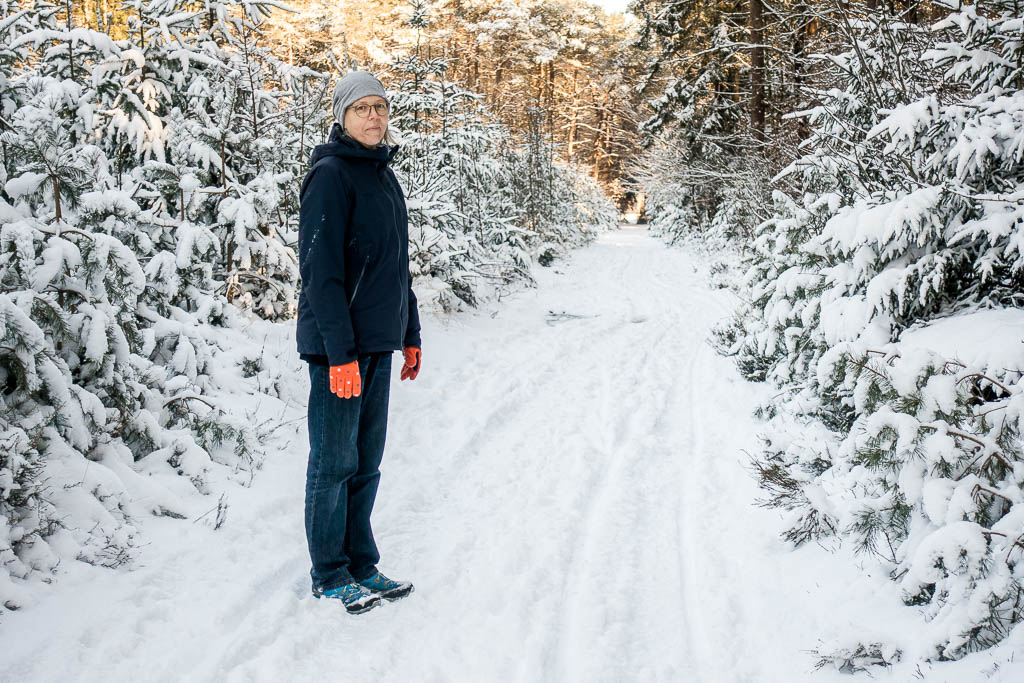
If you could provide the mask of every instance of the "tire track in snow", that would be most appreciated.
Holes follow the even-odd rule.
[[[586,493],[599,471],[587,462],[579,447],[580,406],[585,407],[591,384],[575,381],[565,385],[566,369],[557,366],[567,363],[574,379],[581,355],[573,352],[584,333],[570,333],[553,348],[543,348],[549,339],[535,340],[535,330],[509,340],[527,347],[535,378],[509,384],[500,401],[491,401],[499,384],[485,377],[474,386],[487,389],[486,393],[463,392],[478,405],[494,405],[479,423],[485,431],[476,433],[450,457],[434,464],[443,472],[459,471],[438,517],[444,519],[471,519],[457,539],[442,539],[442,547],[433,547],[439,555],[458,558],[442,571],[440,583],[460,586],[461,596],[445,602],[443,609],[457,622],[474,620],[473,611],[484,605],[489,616],[501,620],[511,639],[528,644],[532,651],[542,649],[544,638],[537,633],[559,633],[561,609],[550,604],[550,591],[545,587],[562,580],[558,567],[565,544],[578,534],[573,512],[584,505]],[[518,680],[537,680],[546,668],[542,657],[518,656],[513,664]],[[493,491],[490,499],[480,493],[493,485],[495,467],[515,467],[509,473],[507,490]],[[559,394],[567,399],[565,408],[552,415],[548,397]],[[459,567],[488,568],[484,581]],[[503,550],[513,556],[507,564],[491,560]],[[480,359],[469,358],[466,365],[474,366]],[[404,522],[417,525],[423,517]],[[578,377],[600,377],[594,373],[586,373]],[[500,327],[495,336],[507,337]],[[507,372],[507,368],[498,368],[495,373]],[[468,457],[481,448],[476,458]]]
[[[249,665],[261,651],[272,646],[281,635],[299,622],[302,616],[302,601],[296,602],[297,590],[274,590],[274,586],[289,585],[296,586],[289,578],[305,571],[307,563],[293,556],[278,562],[272,571],[263,574],[255,585],[243,595],[233,597],[226,609],[222,610],[217,620],[218,633],[228,634],[217,647],[206,650],[209,654],[197,663],[193,672],[194,680],[217,681],[223,672],[233,672]],[[303,583],[300,596],[313,600]]]
[[[473,526],[484,529],[501,526],[506,544],[525,544],[525,551],[514,550],[520,557],[508,571],[492,570],[491,584],[502,584],[502,593],[522,597],[527,604],[534,600],[536,607],[507,607],[507,597],[490,600],[492,614],[501,615],[527,647],[541,649],[541,655],[520,657],[516,680],[547,680],[550,676],[550,656],[542,653],[552,650],[563,630],[564,609],[554,591],[535,588],[570,582],[571,573],[562,569],[575,553],[586,521],[590,495],[608,469],[593,461],[578,432],[589,431],[590,397],[610,396],[601,362],[634,345],[643,348],[643,336],[616,310],[614,316],[564,325],[557,336],[541,340],[537,349],[536,329],[512,337],[509,344],[522,343],[529,348],[528,358],[561,358],[561,372],[547,371],[553,364],[547,363],[536,382],[529,384],[530,395],[516,391],[500,410],[489,413],[482,423],[488,426],[488,437],[470,441],[485,446],[507,441],[506,449],[522,457],[519,467],[525,473],[507,505],[498,500],[483,518],[477,517]],[[495,465],[494,455],[484,469],[471,463],[452,496],[467,502],[467,514],[480,507],[472,492],[486,484],[485,470]],[[481,566],[475,555],[486,555],[487,539],[481,540],[475,530],[467,529],[467,535],[455,551],[466,564]],[[565,412],[554,421],[545,412],[560,393]],[[531,514],[528,508],[537,501],[543,503],[540,512]],[[579,353],[594,339],[602,340],[598,347]],[[554,348],[543,348],[552,338],[558,340]],[[608,423],[609,410],[596,423]],[[619,280],[600,272],[596,278]],[[618,263],[621,272],[632,267],[628,264]]]
[[[696,659],[698,671],[707,671],[709,651],[713,649],[712,644],[708,642],[704,606],[695,603],[701,591],[698,579],[702,574],[697,564],[698,552],[705,553],[711,549],[706,542],[717,543],[720,539],[705,539],[697,531],[695,522],[697,515],[708,514],[706,497],[702,496],[698,483],[706,477],[705,460],[704,456],[706,439],[702,418],[703,412],[700,387],[706,386],[704,375],[697,370],[704,366],[710,349],[703,343],[695,349],[687,368],[688,408],[684,413],[687,417],[687,430],[692,446],[688,454],[689,476],[683,478],[684,493],[680,496],[680,534],[683,541],[680,547],[683,593],[689,598],[684,605],[691,645],[690,654]]]
[[[635,397],[622,390],[614,421],[605,416],[596,431],[602,437],[594,449],[601,454],[606,474],[588,502],[584,535],[577,542],[580,549],[567,572],[571,589],[567,595],[566,622],[557,665],[548,680],[619,680],[624,670],[643,680],[677,680],[685,668],[679,653],[686,652],[689,637],[673,607],[682,603],[676,548],[678,544],[677,522],[673,513],[680,493],[677,455],[657,443],[651,432],[655,424],[664,423],[670,394],[674,392],[674,360],[665,343],[677,341],[682,326],[672,307],[638,314],[636,296],[628,302],[636,328],[631,338],[617,343],[618,349],[637,349],[629,355],[632,363],[621,372],[639,389]],[[664,272],[648,266],[646,281],[630,283],[630,292],[641,292],[641,299],[657,301],[669,293]],[[655,641],[637,634],[652,630],[660,636]],[[644,631],[635,629],[639,623],[647,623]]]

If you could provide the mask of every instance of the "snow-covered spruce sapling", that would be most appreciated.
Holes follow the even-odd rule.
[[[1001,641],[1024,617],[1024,457],[1019,424],[1024,407],[1019,370],[994,373],[929,354],[899,352],[899,346],[876,350],[847,343],[832,349],[822,359],[819,382],[823,390],[850,397],[854,420],[848,434],[829,432],[818,422],[787,431],[788,417],[767,432],[763,451],[755,459],[756,471],[767,494],[763,504],[791,511],[783,537],[796,544],[825,537],[854,540],[857,548],[876,556],[900,584],[907,603],[921,608],[929,622],[925,633],[937,659],[955,658]],[[834,651],[821,650],[822,661],[848,664],[850,652],[868,652],[859,646]],[[813,402],[802,396],[809,413]]]
[[[233,467],[236,471],[243,470],[251,473],[258,469],[262,461],[261,455],[254,430],[247,421],[230,413],[198,396],[190,395],[181,395],[166,402],[164,406],[170,418],[169,425],[173,427],[183,426],[188,428],[195,437],[198,444],[211,455],[214,461]],[[227,444],[231,446],[232,457],[225,458],[220,455],[222,447]]]
[[[59,223],[64,219],[64,206],[75,207],[91,181],[90,148],[75,146],[61,111],[68,105],[67,98],[75,99],[80,94],[74,84],[61,84],[43,79],[30,84],[25,93],[35,104],[20,107],[12,118],[9,130],[0,135],[0,140],[4,144],[7,164],[15,169],[5,185],[5,191],[11,197],[24,200],[36,207],[46,204],[53,212],[53,219]]]
[[[146,484],[146,499],[133,505],[127,492],[141,472],[157,474],[169,465],[205,491],[205,465],[211,457],[162,412],[163,403],[187,386],[169,379],[168,368],[187,381],[208,384],[201,373],[207,354],[198,319],[176,305],[181,281],[202,311],[212,309],[202,301],[212,299],[208,269],[200,283],[177,277],[171,288],[151,285],[139,260],[154,262],[153,246],[166,240],[187,273],[193,260],[181,225],[141,208],[129,193],[116,188],[101,147],[71,144],[80,111],[66,106],[70,84],[31,75],[15,94],[38,99],[18,109],[14,125],[4,133],[6,182],[0,204],[5,223],[0,231],[4,336],[0,349],[4,393],[0,401],[0,439],[10,447],[0,472],[3,571],[19,578],[53,569],[64,557],[113,567],[127,560],[135,532],[129,515],[147,508],[159,514],[175,514],[176,502],[156,484]],[[230,465],[251,468],[254,443],[238,420],[218,422],[224,415],[210,412],[185,425]],[[219,443],[226,440],[235,448],[231,458],[220,455]],[[16,606],[22,598],[4,600]]]
[[[410,223],[411,268],[415,275],[431,277],[443,283],[438,302],[446,309],[454,308],[461,302],[476,306],[478,285],[471,264],[483,260],[483,250],[458,199],[460,170],[456,164],[458,157],[450,149],[457,127],[464,124],[476,99],[445,79],[449,66],[445,57],[427,57],[427,45],[432,18],[432,3],[415,0],[408,3],[406,25],[414,37],[407,53],[396,56],[391,66],[394,79],[389,125],[402,136],[403,152],[396,160],[395,170],[405,187]]]
[[[829,492],[828,507],[835,512],[844,535],[853,538],[861,549],[877,554],[890,568],[908,604],[921,606],[929,623],[926,633],[938,659],[955,658],[1000,642],[1024,616],[1024,445],[1021,441],[1021,418],[1024,413],[1024,392],[1019,371],[1004,371],[1004,377],[995,377],[986,368],[971,368],[926,352],[901,353],[897,348],[874,351],[849,345],[831,350],[823,363],[847,368],[834,376],[852,391],[857,420],[835,454],[834,465],[815,482]]]

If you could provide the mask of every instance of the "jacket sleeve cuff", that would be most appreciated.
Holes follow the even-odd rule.
[[[354,352],[349,352],[345,353],[339,352],[334,354],[328,353],[328,362],[331,367],[333,367],[347,364],[358,360],[358,354]]]

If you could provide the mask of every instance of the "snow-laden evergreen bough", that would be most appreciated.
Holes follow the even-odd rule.
[[[68,559],[115,567],[131,559],[140,514],[183,516],[185,498],[210,492],[210,473],[218,466],[253,472],[261,457],[251,425],[210,398],[220,351],[218,329],[242,322],[232,302],[271,318],[287,317],[293,308],[298,275],[293,254],[281,237],[294,231],[294,172],[300,152],[282,94],[266,89],[266,72],[275,65],[267,55],[238,49],[255,28],[242,17],[260,3],[210,3],[209,12],[189,11],[188,2],[139,2],[126,39],[71,25],[59,8],[41,2],[25,9],[6,3],[0,16],[0,146],[0,480],[0,603],[12,610],[31,602],[24,580],[47,573]]]
[[[0,461],[0,492],[6,533],[0,553],[6,572],[18,578],[53,568],[62,556],[107,565],[123,563],[132,544],[132,516],[146,508],[155,514],[178,514],[173,487],[146,482],[146,475],[167,471],[181,476],[203,493],[212,458],[233,467],[253,468],[257,452],[250,427],[203,399],[214,355],[207,326],[226,323],[225,303],[212,294],[209,262],[220,253],[217,240],[206,228],[171,222],[157,212],[142,210],[125,187],[115,187],[102,151],[91,145],[72,146],[59,107],[69,84],[42,77],[32,85],[42,89],[12,117],[12,129],[0,136],[16,171],[4,188],[15,204],[0,199],[0,262],[2,266],[0,374],[5,390],[0,401],[0,439],[5,444]],[[18,595],[3,593],[5,605],[18,607]],[[65,201],[62,218],[56,218],[57,197]]]
[[[1024,448],[1021,441],[1021,412],[1024,402],[1020,371],[981,367],[951,360],[925,349],[905,350],[900,343],[877,347],[847,342],[831,348],[817,365],[822,391],[850,397],[853,422],[847,433],[826,432],[822,427],[770,430],[765,439],[766,450],[756,463],[763,487],[771,494],[764,503],[792,511],[786,537],[795,543],[836,534],[885,562],[908,605],[921,605],[928,623],[917,644],[921,655],[952,659],[999,642],[1022,620],[1024,604]]]
[[[987,365],[976,349],[936,352],[912,351],[903,340],[907,330],[940,318],[963,317],[980,308],[1020,308],[1024,286],[1024,87],[1022,21],[1012,2],[996,2],[982,12],[965,5],[928,30],[883,17],[851,26],[854,48],[828,59],[841,87],[819,92],[820,103],[809,112],[812,131],[807,153],[786,171],[799,179],[800,195],[775,194],[775,216],[763,225],[750,253],[746,285],[750,305],[718,333],[718,341],[750,378],[775,382],[790,396],[785,410],[769,405],[764,413],[800,427],[776,427],[766,435],[766,450],[754,461],[769,504],[792,511],[786,537],[795,543],[830,535],[852,540],[887,564],[908,605],[917,606],[928,623],[919,640],[901,643],[923,658],[958,658],[1001,641],[1024,620],[1024,456],[1020,420],[1024,351],[998,366]],[[863,643],[823,655],[823,661],[849,667],[853,661],[885,662],[899,656],[892,644]]]

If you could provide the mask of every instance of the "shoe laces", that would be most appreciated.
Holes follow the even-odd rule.
[[[343,589],[343,595],[347,598],[356,598],[370,595],[370,593],[362,586],[356,583],[346,585]]]
[[[384,589],[394,587],[398,583],[390,579],[378,571],[378,572],[362,582],[364,585],[368,584],[373,586],[375,588],[382,588]]]
[[[332,589],[333,595],[327,595],[328,591],[323,593],[326,597],[336,597],[346,604],[357,602],[373,596],[373,594],[360,584],[356,583],[351,583],[339,587],[335,589]]]

